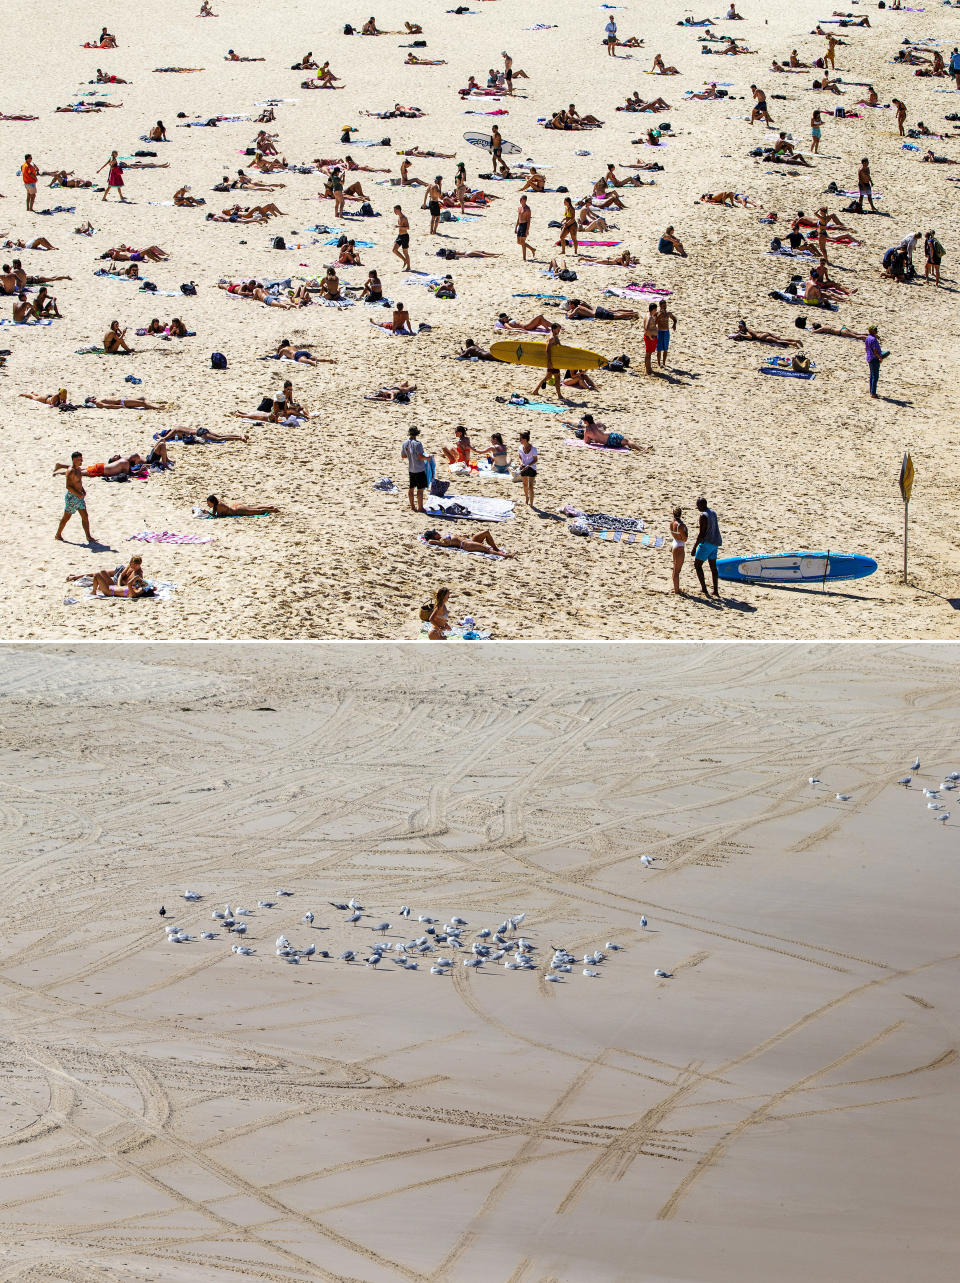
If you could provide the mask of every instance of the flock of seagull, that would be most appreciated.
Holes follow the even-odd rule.
[[[950,818],[950,814],[941,798],[941,793],[948,793],[957,789],[960,782],[960,771],[947,773],[939,787],[922,787],[922,794],[927,800],[927,809],[933,813],[933,819],[937,822],[945,824]],[[910,790],[914,782],[914,774],[908,774],[898,779],[897,784]],[[851,801],[853,794],[835,793],[835,799],[840,802]],[[814,776],[807,780],[812,787],[823,786],[823,780]],[[920,771],[920,760],[918,755],[910,768],[913,773]]]
[[[395,929],[390,921],[371,922],[368,929],[380,938],[369,948],[347,948],[334,960],[374,968],[387,959],[402,970],[415,971],[428,962],[431,975],[449,975],[459,959],[460,965],[473,969],[500,964],[509,971],[543,971],[543,980],[559,984],[578,967],[588,979],[600,978],[602,965],[610,954],[620,952],[624,947],[613,941],[582,955],[582,959],[562,946],[553,946],[549,963],[538,961],[538,946],[519,933],[527,913],[521,912],[494,926],[484,926],[474,931],[472,941],[464,937],[469,921],[455,914],[445,922],[428,914],[418,914],[417,921],[423,932],[405,939],[386,940],[386,935]],[[198,936],[190,935],[184,927],[165,922],[166,939],[172,944],[219,939],[223,933],[241,938],[230,947],[237,956],[251,956],[257,951],[244,941],[253,910],[228,904],[210,914],[218,929],[201,931]],[[281,932],[275,943],[276,957],[293,966],[312,958],[331,960],[331,952],[312,943],[300,948]],[[372,917],[355,897],[345,903],[329,902],[333,909],[346,914],[343,924],[358,926],[365,917]],[[270,910],[295,893],[279,888],[274,900],[258,900],[257,909]],[[202,893],[185,889],[181,898],[189,904],[204,900]],[[311,909],[300,917],[305,927],[313,928],[317,917]],[[672,973],[658,966],[653,973],[657,979],[672,979]],[[404,904],[398,911],[405,923],[411,919],[412,909]],[[649,920],[642,914],[639,925],[646,930]],[[160,916],[166,919],[167,909],[161,905]]]

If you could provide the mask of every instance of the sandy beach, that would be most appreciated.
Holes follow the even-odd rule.
[[[956,200],[951,167],[923,164],[898,138],[892,111],[854,107],[867,81],[940,133],[960,100],[950,78],[924,79],[890,60],[906,36],[948,55],[957,32],[952,8],[895,12],[865,5],[872,28],[841,28],[835,73],[848,84],[842,97],[811,90],[813,72],[774,74],[770,59],[821,57],[825,39],[809,34],[830,8],[807,1],[706,28],[678,27],[684,9],[616,10],[620,34],[646,41],[610,60],[601,44],[607,10],[500,0],[457,16],[432,3],[412,11],[391,0],[375,13],[379,28],[395,31],[415,17],[437,66],[404,66],[409,37],[342,35],[368,17],[339,3],[319,11],[285,0],[270,8],[227,0],[204,20],[192,0],[178,0],[163,16],[122,5],[53,7],[25,0],[5,31],[13,65],[30,67],[38,49],[56,50],[43,75],[19,75],[5,94],[4,111],[40,119],[0,122],[6,166],[0,228],[11,240],[47,235],[57,252],[5,250],[31,273],[73,277],[51,286],[64,318],[42,328],[3,327],[9,358],[0,385],[4,422],[6,539],[0,631],[9,638],[415,638],[423,595],[446,582],[457,609],[500,638],[949,638],[957,636],[952,401],[956,367]],[[519,431],[529,429],[540,452],[537,501],[548,513],[571,507],[640,520],[651,537],[665,536],[674,504],[692,521],[701,492],[719,513],[726,554],[811,548],[865,553],[879,561],[875,576],[826,591],[730,585],[723,606],[702,601],[688,557],[681,600],[670,595],[669,552],[575,535],[524,506],[519,483],[454,481],[454,493],[513,499],[515,516],[493,530],[515,562],[427,549],[417,539],[429,523],[408,511],[400,447],[413,423],[436,456],[462,423],[482,447],[499,430],[515,462]],[[665,288],[678,323],[664,374],[644,377],[642,332],[635,321],[569,321],[564,340],[632,361],[628,373],[599,373],[597,393],[571,391],[575,421],[584,411],[653,451],[626,456],[570,447],[562,416],[506,407],[495,399],[534,389],[535,370],[451,359],[468,336],[489,345],[496,315],[562,317],[541,292],[609,304],[602,290],[634,281]],[[793,336],[797,309],[768,297],[810,263],[767,256],[772,233],[785,235],[797,210],[814,211],[833,182],[851,189],[863,155],[869,157],[882,216],[841,214],[862,245],[830,247],[831,275],[856,294],[825,319],[861,331],[875,322],[886,350],[878,402],[869,400],[863,343],[807,333],[816,379],[763,378],[758,370],[775,350],[727,340],[742,317],[753,327]],[[608,164],[662,163],[653,186],[619,189],[626,204],[597,254],[633,252],[638,267],[577,266],[571,285],[542,274],[554,250],[562,194],[530,194],[537,261],[523,264],[513,234],[519,182],[480,180],[490,157],[462,139],[495,123],[556,186],[582,197]],[[313,278],[337,255],[306,229],[323,224],[376,243],[340,279],[358,285],[375,266],[388,295],[432,331],[400,340],[369,323],[389,314],[364,305],[286,311],[236,299],[215,287],[219,278]],[[345,155],[392,174],[358,173],[380,218],[335,220],[318,174],[280,173],[280,191],[218,194],[212,184],[237,171],[259,127],[250,121],[179,129],[214,114],[256,117],[267,98],[280,98],[272,130],[288,162]],[[93,532],[104,545],[91,552],[74,517],[62,546],[53,542],[64,490],[51,468],[79,448],[88,463],[148,448],[157,430],[177,426],[250,434],[250,443],[171,447],[174,472],[124,484],[86,483]],[[401,150],[416,145],[464,160],[469,183],[498,198],[472,221],[441,224],[442,238],[429,238],[422,189],[395,189]],[[93,180],[114,147],[125,157],[146,149],[169,168],[126,171],[126,206],[92,191],[39,188],[36,210],[66,205],[76,212],[28,216],[17,166],[28,150],[43,171],[61,167]],[[177,585],[164,602],[86,602],[70,591],[65,576],[117,565],[138,549],[149,577]],[[946,249],[942,289],[920,283],[883,281],[878,262],[889,244],[934,227]],[[820,156],[794,174],[749,154],[782,128],[807,153],[811,110],[842,105],[849,118],[825,116]],[[169,261],[141,264],[141,276],[176,296],[147,296],[133,282],[94,277],[101,253],[120,244],[163,246]],[[397,200],[411,219],[413,269],[456,278],[458,298],[444,301],[409,279],[392,253]],[[288,377],[313,418],[295,427],[239,421]],[[53,409],[19,397],[61,388],[71,398],[142,395],[168,411]],[[456,90],[502,64],[503,48],[527,74],[513,98],[460,100]],[[902,507],[895,479],[906,448],[916,463],[910,585],[901,585]],[[230,502],[279,504],[281,515],[213,524],[190,515],[211,491]],[[260,227],[208,222],[205,212],[274,198],[285,214]],[[536,120],[570,101],[606,122],[601,131],[545,131]],[[309,49],[341,78],[342,91],[305,91],[291,65]],[[314,368],[257,360],[285,337],[337,363]],[[124,358],[80,354],[118,318],[137,352]],[[196,338],[134,338],[135,328],[179,315]],[[756,54],[703,56],[705,31],[736,35]],[[202,546],[136,545],[129,536],[145,530],[213,538]],[[366,401],[364,396],[405,378],[419,387],[408,406]],[[703,190],[746,192],[761,208],[720,208],[696,203]],[[416,159],[411,173],[452,187],[455,160]],[[636,88],[671,105],[652,115],[616,111]],[[775,129],[749,123],[752,82],[765,88]],[[123,107],[82,116],[53,112],[83,95]],[[501,253],[501,258],[449,262],[436,257],[436,246]],[[671,223],[690,257],[659,255],[657,239]],[[369,119],[398,101],[424,109],[422,119]],[[659,149],[630,143],[665,119],[673,128]],[[723,102],[685,100],[711,80],[729,88]],[[185,183],[206,207],[171,208],[172,193]],[[84,50],[105,22],[120,47]],[[139,141],[158,118],[168,127],[168,144]],[[682,74],[648,75],[655,52]],[[99,66],[130,83],[90,86]],[[928,140],[937,153],[960,159],[956,141]],[[399,481],[399,496],[372,489],[382,475]],[[350,147],[337,141],[344,124],[359,128]],[[265,62],[224,62],[227,48]],[[202,67],[194,74],[156,74],[167,66]],[[211,351],[227,355],[226,371],[210,369]],[[88,218],[96,235],[73,233]],[[275,234],[295,249],[270,249]]]
[[[959,1249],[951,1186],[958,1136],[957,818],[938,825],[922,791],[958,768],[953,647],[636,647],[508,649],[505,664],[481,658],[466,671],[441,650],[429,687],[400,648],[6,647],[3,652],[3,883],[0,1232],[4,1280],[50,1280],[497,1283],[860,1281],[952,1281]],[[388,949],[379,967],[337,959],[443,930],[455,915],[467,922],[450,971],[430,972],[444,945],[401,968]],[[462,966],[480,932],[523,915],[509,936],[530,941],[534,970]],[[288,966],[273,945],[280,935],[314,954]],[[247,925],[240,956],[216,911]],[[578,958],[568,972],[550,964],[556,947]],[[604,951],[589,978],[579,956]],[[337,904],[362,904],[357,923]],[[191,937],[171,945],[165,926]]]

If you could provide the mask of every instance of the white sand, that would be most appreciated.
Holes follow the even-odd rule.
[[[953,1280],[959,1244],[952,1188],[958,1137],[957,824],[935,825],[921,792],[894,784],[918,752],[924,784],[957,767],[954,648],[700,648],[511,650],[497,667],[484,651],[466,672],[441,650],[428,682],[397,648],[7,648],[3,654],[3,1102],[0,1144],[4,1279],[232,1281],[678,1281]],[[558,944],[580,953],[619,941],[592,981],[577,967],[557,985],[494,965],[445,977],[317,960],[288,967],[273,955],[277,934],[331,951],[370,947],[376,922],[391,921],[390,940],[419,934],[418,914],[464,916],[472,931],[519,911],[540,959]],[[294,895],[249,917],[250,958],[232,956],[228,937],[167,946],[156,908],[196,936],[223,901],[254,907],[282,887]],[[368,910],[356,928],[327,903],[353,896]],[[193,906],[177,898],[186,886],[207,897]]]
[[[766,133],[747,124],[751,81],[766,87],[775,121],[806,148],[812,107],[853,106],[858,88],[837,99],[808,90],[811,77],[772,74],[771,57],[819,57],[826,42],[808,34],[831,6],[806,0],[768,12],[747,0],[745,22],[718,24],[760,51],[746,58],[702,57],[696,29],[678,29],[684,6],[617,11],[621,33],[645,36],[645,48],[612,62],[599,43],[607,14],[596,6],[476,0],[477,15],[448,16],[445,3],[377,7],[381,28],[416,16],[441,67],[404,67],[403,37],[343,37],[343,24],[369,15],[342,2],[327,7],[220,0],[220,19],[199,20],[195,0],[164,8],[55,6],[25,0],[5,27],[8,62],[21,70],[4,94],[4,110],[37,113],[37,123],[0,123],[7,169],[0,227],[13,236],[48,235],[58,253],[21,252],[27,271],[73,276],[53,288],[66,319],[37,332],[3,327],[0,344],[14,349],[0,386],[5,442],[7,585],[0,606],[2,636],[66,638],[413,638],[425,589],[449,582],[457,605],[506,638],[680,638],[955,637],[957,549],[951,408],[956,380],[956,196],[947,166],[920,165],[917,152],[902,152],[889,110],[826,125],[816,169],[782,176],[747,155]],[[631,375],[600,375],[600,391],[574,400],[655,452],[623,459],[568,448],[556,417],[500,407],[493,398],[535,386],[533,371],[446,361],[468,335],[488,344],[497,311],[528,317],[542,304],[511,295],[558,289],[534,264],[521,265],[513,235],[517,183],[478,181],[486,155],[462,141],[465,130],[488,131],[493,117],[466,115],[456,89],[501,61],[503,47],[528,74],[500,126],[558,184],[580,197],[609,161],[660,160],[655,187],[626,191],[615,234],[641,261],[635,270],[583,266],[569,291],[596,305],[605,286],[652,279],[670,288],[678,323],[668,378],[643,379],[641,334],[634,322],[570,324],[570,340],[634,359]],[[314,274],[336,255],[318,245],[282,254],[268,248],[274,233],[302,243],[307,226],[334,219],[316,176],[282,175],[281,217],[264,228],[208,224],[200,211],[159,207],[185,181],[216,210],[233,202],[209,188],[241,164],[255,125],[178,130],[177,114],[242,113],[270,95],[298,100],[276,110],[282,153],[297,162],[352,152],[359,162],[398,169],[397,149],[417,144],[463,158],[471,181],[502,197],[477,223],[453,224],[443,245],[501,251],[504,258],[443,264],[428,241],[420,189],[404,192],[415,269],[454,274],[461,296],[445,303],[403,279],[392,253],[394,188],[360,175],[382,216],[352,228],[377,244],[344,279],[360,282],[371,265],[431,335],[400,342],[373,328],[369,307],[281,312],[230,299],[214,287],[220,276]],[[881,562],[875,577],[828,594],[743,587],[723,610],[670,596],[668,555],[580,539],[524,510],[496,532],[520,560],[505,564],[424,550],[405,499],[379,496],[370,484],[384,473],[406,480],[398,449],[412,423],[435,451],[465,422],[478,442],[501,429],[515,457],[518,431],[529,427],[542,453],[538,498],[553,510],[567,503],[640,518],[662,535],[678,502],[691,520],[701,491],[719,511],[728,553],[823,547],[868,553]],[[892,218],[849,217],[864,247],[834,251],[837,279],[859,292],[828,319],[862,330],[875,321],[892,356],[883,367],[880,402],[868,400],[863,344],[835,337],[807,340],[820,372],[812,383],[759,376],[769,348],[728,342],[738,319],[792,336],[796,311],[767,297],[805,264],[765,257],[772,230],[753,212],[695,205],[703,189],[745,191],[783,217],[815,209],[831,179],[850,187],[865,154]],[[234,409],[250,410],[288,375],[315,418],[299,429],[250,424],[251,444],[174,448],[175,474],[126,485],[88,484],[94,532],[111,550],[91,555],[74,518],[65,547],[52,544],[63,490],[50,468],[78,446],[90,462],[143,447],[159,427],[181,424],[235,432]],[[168,605],[63,606],[65,575],[125,559],[130,533],[145,528],[197,533],[190,509],[212,491],[229,501],[281,503],[282,517],[218,525],[207,548],[146,547],[147,572],[180,585]],[[953,11],[929,4],[922,14],[866,8],[875,28],[843,32],[837,74],[906,98],[911,126],[921,116],[938,129],[960,95],[888,62],[904,36],[938,35],[945,56],[956,38]],[[16,166],[24,151],[90,178],[115,146],[128,155],[159,116],[173,141],[155,148],[171,168],[128,172],[129,206],[104,205],[96,193],[40,189],[38,207],[75,203],[77,214],[27,218]],[[888,244],[933,225],[946,245],[945,290],[881,281],[877,263]],[[198,280],[197,298],[146,298],[135,285],[92,278],[97,255],[117,243],[160,243],[173,257],[141,273],[164,288]],[[74,354],[117,317],[129,329],[179,314],[198,334],[185,342],[137,341],[138,355],[120,361]],[[168,414],[102,411],[63,415],[17,398],[19,392],[124,395],[132,371],[147,398],[174,406]],[[124,109],[81,118],[56,113],[100,65],[132,82],[113,90]],[[900,585],[902,508],[895,482],[905,447],[917,462],[911,587]],[[570,101],[607,121],[603,131],[562,135],[537,128],[537,117]],[[344,80],[343,92],[305,92],[290,65],[309,48]],[[339,363],[311,370],[256,361],[284,335]],[[532,242],[549,258],[562,196],[533,196]],[[406,376],[421,388],[408,408],[367,403],[363,394]],[[665,96],[672,109],[650,117],[614,111],[632,89]],[[357,113],[399,102],[425,108],[424,120],[373,121]],[[733,83],[728,103],[686,102],[681,95],[711,79]],[[656,253],[657,236],[672,222],[691,253],[685,262]],[[676,134],[661,152],[629,143],[664,117]],[[345,148],[336,140],[346,122],[391,148]],[[451,185],[454,161],[420,160],[412,172]],[[121,46],[114,52],[81,49],[106,20]],[[643,74],[658,50],[684,73],[674,78]],[[204,66],[198,75],[153,75],[165,65]],[[225,64],[228,46],[266,63]],[[88,216],[99,230],[90,241],[72,232]],[[227,372],[209,370],[211,350],[228,354]],[[538,21],[557,22],[556,31],[526,31]],[[960,156],[954,141],[933,148]]]

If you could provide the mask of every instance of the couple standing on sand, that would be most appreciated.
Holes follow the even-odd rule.
[[[709,508],[707,501],[703,496],[696,500],[696,506],[699,513],[699,527],[693,550],[695,569],[703,594],[709,598],[703,567],[705,562],[710,565],[713,587],[713,597],[719,599],[717,561],[717,556],[722,540],[716,512]],[[670,525],[673,564],[672,577],[674,594],[682,595],[679,583],[680,572],[685,560],[686,544],[689,537],[688,529],[682,518],[682,508],[675,507]]]

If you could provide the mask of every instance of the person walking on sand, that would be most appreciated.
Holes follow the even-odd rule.
[[[669,529],[672,537],[672,592],[676,595],[683,595],[679,585],[680,572],[685,561],[685,548],[689,535],[688,529],[682,518],[682,511],[681,507],[674,507]]]
[[[722,542],[717,515],[708,505],[705,497],[699,497],[695,503],[700,515],[698,535],[694,545],[694,566],[703,594],[709,596],[703,569],[704,561],[710,565],[713,587],[713,597],[719,598],[718,583],[717,554]]]
[[[862,158],[860,167],[858,171],[858,199],[855,206],[856,212],[863,213],[863,202],[865,198],[869,201],[871,212],[877,213],[872,194],[872,178],[868,158]]]
[[[422,444],[419,440],[420,429],[413,425],[408,432],[408,438],[401,448],[401,457],[407,461],[409,476],[408,500],[411,511],[424,512],[424,495],[428,485],[427,476],[427,458]]]
[[[751,125],[758,119],[764,120],[767,125],[772,125],[772,121],[769,115],[765,91],[760,89],[755,85],[751,85],[751,89],[755,104],[751,114],[750,121]]]
[[[405,270],[410,271],[411,267],[409,252],[410,237],[409,232],[409,222],[400,205],[395,205],[394,212],[397,216],[397,223],[398,233],[393,246],[393,253],[400,259]]]
[[[828,66],[835,71],[835,52],[837,44],[837,38],[831,34],[827,34],[827,49],[824,54],[823,58],[824,68]]]
[[[518,454],[525,501],[529,506],[534,507],[534,491],[537,472],[538,448],[530,442],[530,431],[522,431],[519,435],[520,442]]]
[[[38,170],[33,161],[31,154],[25,154],[23,163],[21,167],[22,180],[24,184],[26,196],[26,208],[29,213],[33,211],[36,197]]]
[[[658,367],[665,368],[670,340],[671,321],[673,331],[677,326],[677,317],[669,311],[665,300],[661,300],[658,305],[656,317],[657,323],[657,341],[656,350]]]
[[[882,351],[876,325],[870,325],[868,329],[865,344],[865,352],[869,374],[869,395],[874,399],[878,399],[877,388],[881,363],[889,354]]]
[[[83,457],[81,452],[76,451],[71,454],[71,466],[65,477],[66,489],[64,511],[55,536],[56,540],[63,541],[63,532],[68,522],[74,513],[79,513],[87,543],[92,544],[96,542],[90,530],[89,521],[85,500],[86,492],[82,482],[82,471]]]
[[[563,396],[559,364],[555,364],[554,351],[560,344],[560,338],[561,326],[557,323],[552,323],[550,327],[550,337],[547,342],[545,351],[546,359],[546,372],[534,390],[533,395],[537,395],[543,391],[552,378],[554,382],[559,400],[565,403],[567,399]]]
[[[124,180],[122,167],[119,161],[117,151],[113,151],[108,161],[95,172],[100,173],[104,168],[108,169],[107,181],[102,200],[106,201],[111,189],[115,188],[118,192],[120,202],[127,203],[123,193]]]
[[[645,349],[644,360],[645,374],[652,374],[651,362],[653,354],[657,351],[658,329],[658,320],[657,315],[658,307],[656,303],[650,302],[644,326],[644,345]]]
[[[954,47],[951,54],[949,65],[950,75],[954,77],[957,90],[960,91],[960,49]]]
[[[424,195],[424,206],[428,208],[430,217],[429,230],[429,235],[437,235],[442,208],[442,178],[438,175],[427,188]]]
[[[525,195],[521,195],[518,208],[516,228],[516,238],[522,252],[522,259],[526,261],[528,248],[534,258],[537,252],[535,248],[528,245],[527,240],[532,217],[532,212],[529,206]]]
[[[820,109],[814,109],[811,118],[811,154],[818,154],[822,133],[822,119]]]

